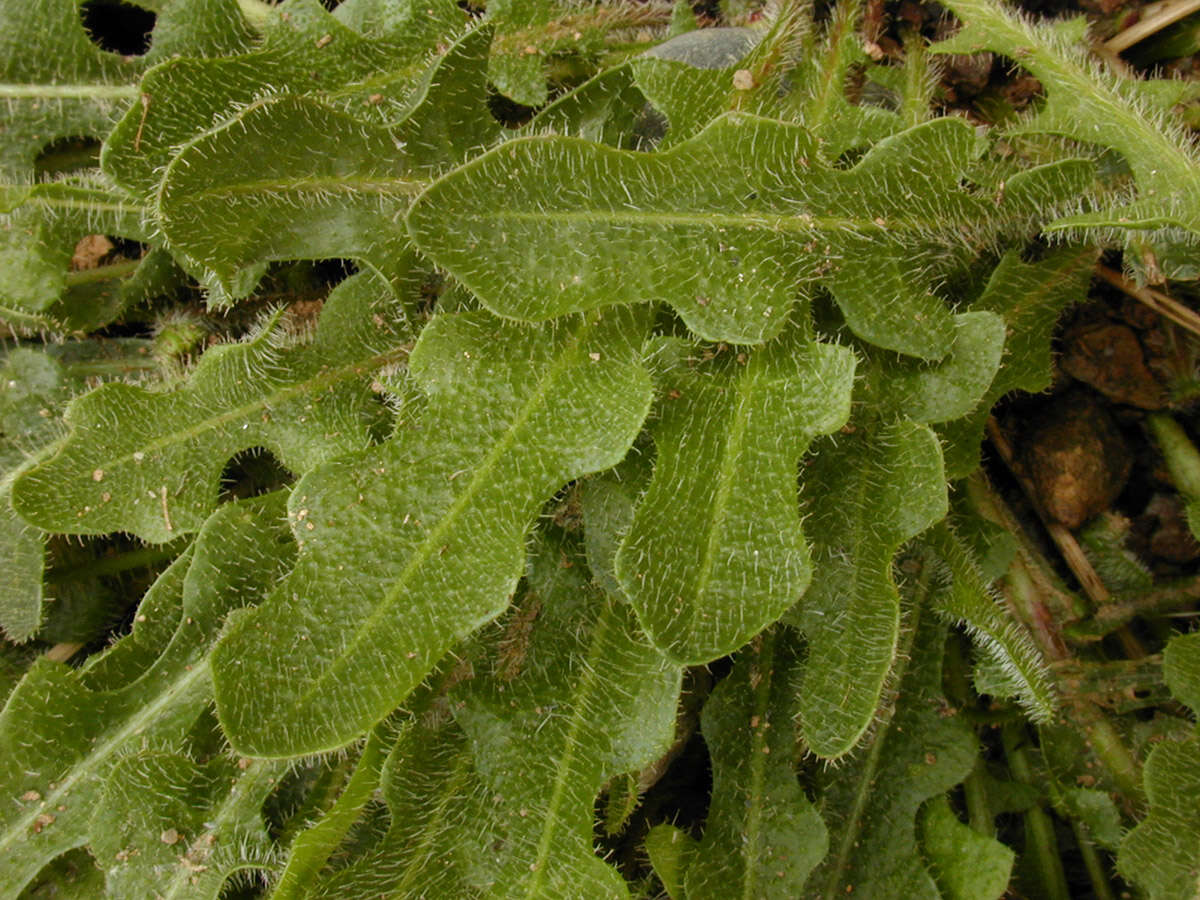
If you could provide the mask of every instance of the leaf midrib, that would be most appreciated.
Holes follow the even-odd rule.
[[[83,759],[71,765],[67,773],[55,783],[55,788],[44,796],[41,803],[31,804],[31,808],[13,822],[0,836],[0,857],[6,852],[11,843],[32,827],[37,817],[46,809],[58,805],[56,801],[85,779],[94,775],[123,743],[153,724],[161,711],[179,700],[197,680],[209,676],[208,656],[202,654],[187,666],[181,666],[182,674],[163,682],[158,682],[161,687],[153,701],[135,708],[126,719],[124,724],[102,742],[95,745]],[[132,684],[145,683],[144,675]]]
[[[597,315],[584,323],[552,364],[510,425],[473,471],[468,482],[424,540],[414,547],[404,567],[371,613],[358,627],[344,649],[298,698],[295,708],[308,708],[314,696],[329,692],[336,696],[338,692],[329,684],[341,685],[343,671],[351,666],[358,647],[390,617],[413,575],[439,551],[461,514],[479,494],[498,483],[492,473],[499,461],[517,442],[517,436],[540,407],[551,388],[557,384],[561,372],[579,360],[582,355],[583,340],[601,318]]]

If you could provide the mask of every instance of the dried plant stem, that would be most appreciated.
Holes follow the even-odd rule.
[[[1176,1],[1148,6],[1143,10],[1144,16],[1133,25],[1124,29],[1102,45],[1105,50],[1114,54],[1119,53],[1170,25],[1200,10],[1200,0],[1174,0]],[[1152,6],[1156,7],[1153,12],[1149,12]]]
[[[1145,286],[1140,286],[1120,273],[1108,267],[1098,265],[1095,272],[1107,282],[1133,298],[1159,313],[1181,327],[1200,336],[1200,315],[1183,304],[1161,292]]]

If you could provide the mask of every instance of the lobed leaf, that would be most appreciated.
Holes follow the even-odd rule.
[[[945,795],[932,797],[922,807],[917,820],[921,850],[930,862],[930,868],[942,896],[946,900],[993,900],[1006,894],[1012,872],[1015,854],[1009,847],[994,838],[980,833],[958,819]]]
[[[867,747],[840,767],[826,770],[819,782],[821,800],[818,808],[829,829],[830,852],[814,875],[809,896],[825,900],[848,895],[886,900],[898,897],[935,900],[943,896],[917,845],[917,815],[922,803],[952,788],[971,771],[979,748],[969,725],[958,715],[950,714],[941,691],[941,663],[946,627],[926,616],[919,618],[908,651],[912,655],[897,689],[895,712],[877,728]]]
[[[102,138],[138,95],[133,83],[140,68],[139,62],[99,49],[84,30],[76,0],[46,0],[33,5],[6,3],[0,6],[0,96],[5,100],[6,116],[0,131],[0,177],[6,186],[32,183],[35,159],[44,148],[60,138]]]
[[[871,401],[881,410],[895,410],[915,422],[930,424],[956,420],[972,412],[979,404],[1000,368],[1002,350],[1005,344],[1006,327],[1003,319],[994,313],[981,311],[954,315],[955,338],[951,353],[933,365],[910,359],[884,356],[871,367],[870,375],[874,389]]]
[[[652,431],[658,452],[653,480],[642,498],[616,558],[616,575],[654,645],[682,664],[700,664],[731,653],[794,605],[810,582],[811,567],[794,486],[797,464],[813,437],[839,429],[848,420],[856,359],[850,349],[818,343],[793,329],[751,354],[720,353],[709,360],[679,358],[661,377],[660,416]]]
[[[631,312],[620,310],[538,328],[504,324],[484,313],[441,316],[426,326],[410,361],[410,373],[429,399],[422,416],[386,444],[324,466],[301,481],[293,492],[289,515],[303,549],[297,568],[264,605],[236,624],[215,653],[217,710],[233,745],[252,755],[287,756],[342,746],[386,715],[415,688],[454,643],[503,611],[520,574],[524,537],[542,503],[567,481],[618,463],[639,431],[649,405],[650,381],[640,362],[640,340],[648,323]]]
[[[276,761],[235,761],[221,754],[201,764],[182,754],[145,751],[120,758],[109,773],[91,824],[89,847],[106,869],[106,886],[109,896],[172,898],[217,900],[230,874],[267,868],[274,862],[270,837],[262,818],[262,804],[286,772],[286,764]]]
[[[644,767],[662,754],[671,741],[682,673],[647,644],[629,608],[591,586],[578,546],[570,540],[540,534],[530,558],[527,587],[501,625],[460,650],[474,662],[446,673],[450,695],[428,694],[416,699],[417,710],[385,766],[383,789],[392,824],[381,843],[352,866],[328,878],[319,896],[353,898],[412,895],[518,897],[629,897],[628,890],[615,870],[594,855],[592,821],[596,794],[612,777]]]
[[[811,516],[815,569],[813,582],[797,609],[795,622],[805,631],[810,647],[800,703],[801,730],[809,748],[821,757],[836,758],[849,753],[868,728],[878,706],[883,686],[896,658],[900,620],[900,598],[892,576],[892,560],[900,544],[942,519],[949,508],[939,443],[928,426],[903,421],[875,427],[873,434],[858,433],[839,440],[839,446],[824,446],[804,474],[803,497]]]
[[[1030,263],[1023,262],[1015,251],[1005,254],[992,272],[980,297],[971,304],[972,311],[987,312],[1001,316],[1007,326],[1002,363],[974,412],[956,420],[942,422],[938,432],[949,444],[946,450],[947,470],[951,477],[963,477],[978,467],[980,446],[987,417],[996,402],[1011,391],[1020,390],[1033,393],[1045,390],[1051,382],[1051,342],[1055,325],[1064,308],[1085,298],[1097,252],[1094,248],[1066,247],[1049,252],[1043,259]]]
[[[1194,177],[1198,162],[1195,149],[1182,128],[1170,120],[1164,111],[1179,95],[1180,86],[1128,79],[1086,57],[1078,28],[1036,25],[991,0],[952,0],[947,6],[967,24],[953,37],[932,47],[936,53],[974,53],[985,49],[1004,54],[1032,73],[1047,90],[1047,104],[1020,130],[1061,134],[1083,142],[1114,148],[1125,158],[1139,190],[1137,200],[1115,209],[1066,217],[1048,225],[1048,231],[1065,231],[1102,228],[1124,232],[1133,249],[1148,239],[1181,240],[1193,249],[1200,238],[1200,190]],[[1162,274],[1172,277],[1168,260],[1176,252],[1163,245]],[[1177,274],[1195,278],[1195,266],[1187,263]],[[1137,232],[1150,232],[1143,239]]]
[[[245,106],[272,94],[337,94],[343,112],[355,111],[364,122],[378,125],[404,116],[412,91],[426,68],[426,56],[461,29],[466,17],[451,0],[388,3],[370,2],[346,3],[332,15],[316,0],[289,0],[275,9],[265,11],[258,24],[262,38],[249,52],[199,59],[194,49],[181,58],[168,59],[146,73],[139,90],[144,100],[132,106],[105,142],[101,160],[105,171],[116,181],[139,196],[148,197],[157,189],[161,173],[179,148]]]
[[[504,316],[535,321],[609,305],[665,299],[701,339],[753,344],[780,332],[795,300],[797,283],[827,282],[853,331],[867,341],[910,355],[939,359],[951,348],[954,322],[943,304],[920,284],[922,261],[962,242],[958,224],[978,225],[985,209],[956,185],[973,151],[973,132],[958,120],[942,119],[909,130],[877,144],[855,167],[844,171],[823,166],[814,140],[801,127],[731,112],[695,137],[659,154],[642,154],[609,148],[570,137],[530,137],[510,141],[441,178],[416,200],[407,219],[416,245],[463,282],[488,308]]]
[[[501,842],[502,850],[491,855],[483,888],[495,897],[628,897],[628,890],[615,869],[597,858],[593,850],[593,812],[598,791],[615,776],[647,766],[664,753],[672,741],[682,671],[651,647],[627,606],[591,588],[577,548],[548,539],[532,556],[528,590],[485,655],[474,655],[491,676],[480,674],[452,690],[456,718],[467,736],[485,797],[491,797],[493,824],[485,840]]]
[[[9,762],[0,775],[0,891],[15,895],[52,857],[96,839],[91,820],[98,815],[106,781],[120,759],[149,745],[179,745],[211,700],[206,654],[229,610],[255,601],[291,561],[291,544],[281,526],[283,498],[275,494],[223,506],[204,526],[192,547],[164,572],[144,600],[131,634],[80,670],[41,658],[12,692],[0,716],[0,755]]]
[[[684,873],[684,895],[691,900],[726,898],[780,900],[809,895],[805,888],[809,875],[825,855],[830,843],[824,822],[802,790],[794,769],[795,739],[793,719],[796,701],[795,678],[798,663],[785,630],[778,629],[761,634],[739,657],[733,672],[720,683],[704,706],[701,724],[713,767],[713,790],[703,836],[692,852]]]
[[[403,358],[407,324],[389,285],[373,273],[363,273],[343,283],[330,296],[312,343],[290,348],[278,346],[285,335],[269,324],[245,342],[210,348],[183,387],[166,393],[119,383],[108,384],[73,401],[65,416],[70,432],[55,454],[22,475],[14,485],[14,506],[23,518],[48,531],[95,534],[123,530],[157,543],[197,529],[217,504],[220,474],[230,457],[256,445],[270,449],[292,472],[305,472],[326,458],[366,446],[379,408],[367,385],[370,374]]]

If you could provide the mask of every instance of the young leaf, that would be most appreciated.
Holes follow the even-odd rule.
[[[336,802],[317,823],[297,836],[290,847],[286,865],[271,895],[271,900],[286,900],[311,896],[316,887],[318,874],[361,813],[373,793],[378,789],[387,748],[383,727],[378,727],[371,732],[354,769],[354,774]]]
[[[681,664],[701,664],[732,652],[793,606],[807,586],[812,572],[795,489],[797,463],[814,437],[838,430],[849,417],[855,358],[850,349],[811,341],[793,328],[764,348],[744,355],[725,352],[706,362],[678,357],[662,376],[661,415],[653,431],[658,453],[654,476],[616,558],[617,576],[653,643]]]
[[[148,236],[141,221],[143,209],[103,179],[90,174],[29,187],[16,209],[0,218],[0,313],[8,321],[28,328],[62,325],[61,318],[52,307],[71,289],[79,290],[101,278],[117,280],[136,271],[137,261],[125,261],[117,267],[100,266],[90,270],[72,271],[72,257],[79,239],[95,233],[143,240]]]
[[[215,683],[219,715],[233,745],[253,755],[284,756],[340,747],[386,715],[427,675],[454,643],[503,611],[522,569],[523,538],[542,503],[567,481],[617,464],[632,443],[648,410],[651,384],[639,356],[647,319],[619,310],[537,328],[505,324],[484,313],[441,316],[426,326],[410,361],[410,373],[429,399],[423,416],[387,444],[326,465],[302,480],[293,492],[289,515],[304,551],[294,573],[257,612],[240,619],[215,653]]]
[[[404,176],[409,167],[401,140],[385,128],[366,124],[313,98],[286,95],[253,102],[224,124],[187,144],[168,166],[156,198],[155,213],[172,254],[236,299],[250,293],[270,260],[345,257],[363,259],[402,253],[405,238],[395,224],[424,183]],[[291,141],[279,142],[280,133],[297,135]]]
[[[758,344],[781,331],[802,282],[826,281],[856,334],[868,341],[910,355],[940,359],[951,347],[955,325],[944,305],[921,284],[922,262],[963,240],[960,224],[976,228],[987,212],[981,203],[956,185],[973,152],[974,134],[962,121],[941,118],[878,143],[855,167],[844,171],[823,166],[813,138],[800,127],[732,112],[718,119],[697,136],[658,155],[621,151],[569,137],[532,137],[510,141],[438,180],[416,200],[407,217],[414,242],[500,315],[535,321],[608,305],[665,299],[701,339]]]
[[[795,660],[784,629],[765,632],[739,655],[734,671],[717,686],[702,713],[703,733],[713,764],[713,790],[704,833],[683,875],[687,900],[734,898],[772,900],[808,896],[804,888],[809,875],[825,855],[829,845],[825,825],[801,788],[794,769]]]
[[[975,409],[998,371],[1005,340],[1005,322],[1000,316],[989,312],[970,312],[954,316],[955,340],[951,353],[933,365],[900,357],[882,358],[876,362],[871,373],[875,388],[873,402],[881,409],[895,410],[913,421],[929,424],[957,420]]]
[[[938,615],[952,623],[962,624],[988,659],[1004,673],[1005,681],[1018,689],[1018,700],[1034,722],[1050,722],[1057,705],[1052,679],[1041,656],[1028,633],[1007,611],[983,578],[970,552],[945,521],[933,527],[924,539],[933,550],[948,577],[946,588],[931,593],[931,605]]]
[[[809,655],[800,702],[802,733],[813,753],[831,759],[850,752],[866,730],[879,704],[883,684],[896,658],[900,619],[900,598],[892,577],[892,560],[900,544],[944,517],[949,507],[939,443],[929,427],[905,421],[876,427],[875,434],[859,433],[840,439],[837,447],[824,446],[806,471],[802,487],[806,505],[811,514],[809,533],[814,535],[814,582],[798,607],[798,622],[809,640]]]
[[[1014,859],[1014,851],[996,839],[977,832],[957,818],[944,794],[932,798],[924,804],[917,818],[921,851],[930,860],[930,868],[942,896],[948,900],[993,900],[1004,895],[1009,885]]]
[[[0,715],[0,755],[8,761],[0,776],[0,892],[14,895],[50,859],[93,838],[91,821],[103,794],[103,785],[119,759],[150,744],[178,744],[211,701],[206,654],[229,609],[255,601],[290,562],[292,545],[282,527],[282,496],[273,494],[249,501],[224,505],[201,530],[192,549],[165,571],[148,595],[131,634],[86,668],[75,671],[62,664],[40,659],[13,692]]]
[[[359,862],[329,879],[318,896],[345,898],[416,895],[468,897],[629,897],[618,874],[594,855],[592,821],[595,798],[605,781],[650,764],[665,751],[673,735],[681,672],[648,645],[628,607],[592,587],[577,545],[545,536],[536,542],[528,575],[528,586],[500,626],[458,651],[475,663],[449,672],[451,696],[438,698],[408,725],[386,765],[383,788],[393,824],[383,842]]]
[[[1112,210],[1063,218],[1047,226],[1055,231],[1097,228],[1125,231],[1134,250],[1148,238],[1175,230],[1169,240],[1182,240],[1193,247],[1200,238],[1200,192],[1195,175],[1198,162],[1196,151],[1182,127],[1172,122],[1164,112],[1180,95],[1183,83],[1139,82],[1086,58],[1080,29],[1072,24],[1056,26],[1034,25],[992,0],[951,0],[946,5],[967,24],[954,37],[933,47],[937,53],[974,53],[988,48],[1016,60],[1039,80],[1049,94],[1044,108],[1020,130],[1062,134],[1080,141],[1114,148],[1126,159],[1139,191],[1137,200]],[[1189,267],[1179,275],[1195,277],[1195,268]],[[1172,277],[1169,267],[1160,274]],[[1149,232],[1144,239],[1137,232]],[[1160,262],[1167,266],[1166,254]]]
[[[466,734],[495,820],[486,840],[500,842],[503,850],[493,852],[485,887],[492,897],[626,897],[627,889],[615,869],[598,859],[593,850],[593,808],[601,787],[615,776],[647,766],[667,750],[673,736],[682,672],[649,645],[628,606],[591,588],[577,548],[548,539],[532,556],[528,590],[482,663],[495,674],[470,680],[453,690],[455,716]]]
[[[264,327],[247,342],[210,348],[184,386],[171,392],[155,392],[126,384],[110,383],[74,401],[65,418],[71,431],[55,455],[21,476],[14,486],[14,506],[23,517],[49,531],[76,533],[129,532],[156,543],[197,529],[216,505],[222,468],[236,453],[254,446],[267,446],[292,472],[305,472],[326,458],[366,446],[379,408],[367,385],[371,373],[402,358],[406,324],[396,296],[379,276],[364,272],[338,286],[328,300],[312,343],[290,348],[278,346],[286,335],[273,326]]]
[[[145,751],[119,759],[109,774],[92,820],[89,847],[107,870],[106,887],[109,896],[161,898],[165,900],[217,900],[228,877],[235,872],[267,868],[273,863],[272,844],[261,816],[263,801],[286,773],[286,762],[237,760],[219,754],[201,765],[182,754]]]

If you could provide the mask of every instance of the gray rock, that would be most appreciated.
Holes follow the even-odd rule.
[[[700,69],[719,69],[729,67],[740,61],[759,42],[759,33],[751,29],[729,27],[700,29],[684,33],[646,51],[644,55],[658,58],[683,62]]]

